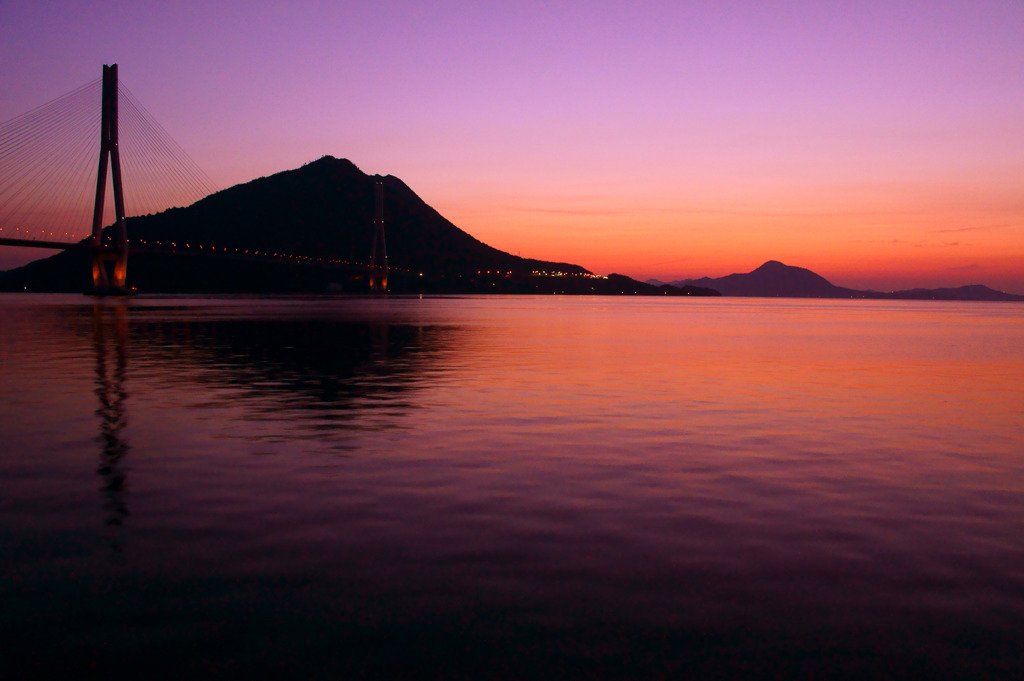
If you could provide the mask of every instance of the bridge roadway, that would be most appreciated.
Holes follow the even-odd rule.
[[[367,263],[360,263],[320,257],[302,256],[280,253],[276,254],[264,253],[243,253],[214,247],[200,248],[155,247],[144,244],[133,243],[129,240],[129,253],[133,255],[175,255],[261,262],[296,264],[325,268],[344,268],[360,272],[373,272],[381,270]],[[114,245],[94,247],[90,238],[77,242],[68,242],[0,237],[0,246],[9,246],[61,250],[72,250],[96,252],[117,252]],[[410,269],[390,267],[389,269],[409,273]]]
[[[30,239],[0,238],[0,246],[11,246],[37,248],[51,249],[56,250],[95,250],[90,242],[82,242],[72,243]],[[113,250],[111,249],[100,249],[103,250]]]

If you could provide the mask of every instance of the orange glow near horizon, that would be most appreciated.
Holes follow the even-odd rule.
[[[1024,205],[1008,187],[969,192],[906,183],[844,191],[822,189],[815,193],[737,196],[690,193],[615,196],[485,195],[469,199],[462,196],[445,205],[433,204],[449,219],[488,244],[524,257],[571,262],[601,274],[622,273],[641,279],[656,278],[665,281],[750,271],[770,259],[810,269],[840,286],[880,290],[984,284],[1012,292],[1024,293]]]
[[[751,271],[769,258],[813,270],[838,285],[879,289],[980,284],[1024,295],[1024,79],[1019,38],[1024,34],[1024,4],[993,0],[955,1],[923,9],[915,3],[848,4],[650,3],[634,7],[602,0],[580,7],[565,2],[455,3],[424,10],[421,4],[399,0],[357,7],[327,2],[298,11],[284,5],[243,12],[213,3],[187,17],[165,3],[126,13],[114,7],[68,7],[60,31],[45,7],[27,4],[5,14],[9,53],[38,55],[36,60],[13,60],[1,74],[0,121],[8,120],[97,77],[100,65],[117,55],[122,81],[220,188],[298,167],[326,154],[349,159],[365,172],[394,175],[463,231],[496,248],[526,257],[578,264],[597,273],[669,280]],[[35,257],[0,252],[0,265]],[[78,25],[96,26],[98,32],[67,31]]]

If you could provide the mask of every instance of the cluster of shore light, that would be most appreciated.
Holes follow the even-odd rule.
[[[570,273],[558,271],[549,272],[547,271],[539,271],[535,270],[530,273],[534,276],[549,277],[575,277],[597,279],[607,279],[607,276],[590,273],[578,273],[574,272]]]
[[[535,270],[531,272],[531,276],[540,277],[576,277],[598,279],[607,279],[607,276],[597,275],[590,273],[582,273],[554,271],[551,272]],[[514,271],[492,270],[477,270],[477,275],[488,275],[509,277],[513,276]]]

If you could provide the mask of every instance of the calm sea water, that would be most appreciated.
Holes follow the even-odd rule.
[[[0,678],[1006,678],[1020,673],[1024,652],[1024,305],[861,301],[524,297],[404,298],[139,298],[123,303],[72,296],[0,296]]]

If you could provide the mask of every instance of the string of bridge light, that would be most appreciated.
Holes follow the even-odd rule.
[[[273,258],[295,262],[351,266],[360,267],[370,267],[369,263],[329,257],[300,255],[262,249],[220,246],[188,242],[166,241],[153,239],[129,238],[128,243],[130,251],[132,246],[149,248],[154,252],[181,253],[182,251],[199,252],[206,254],[246,257],[256,257]],[[412,272],[408,268],[396,267],[392,266],[387,269],[403,272]],[[108,235],[104,235],[104,243],[113,244],[113,239]]]

